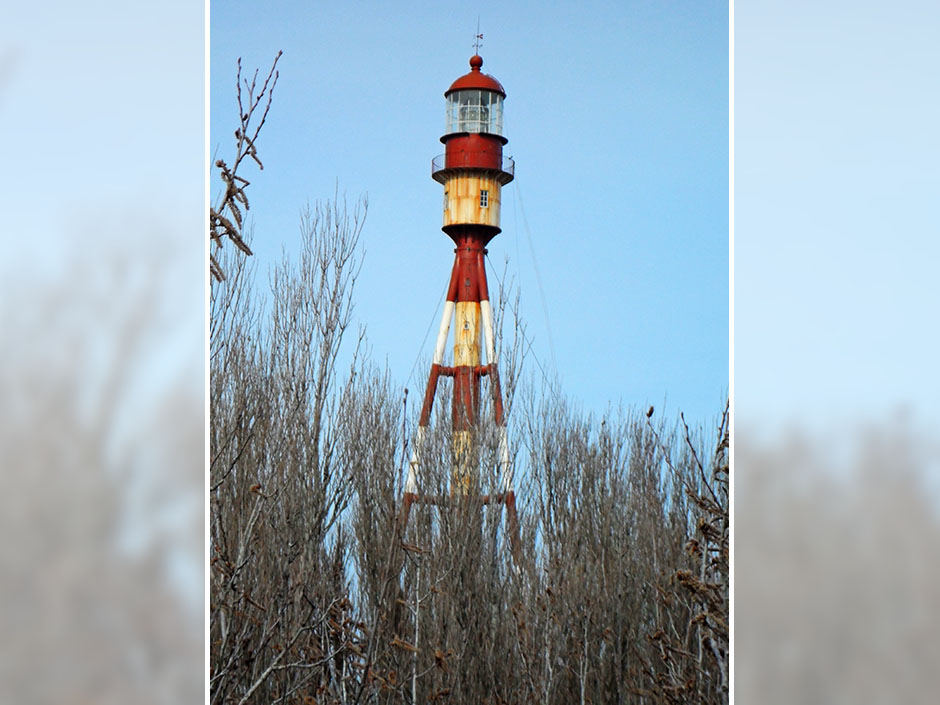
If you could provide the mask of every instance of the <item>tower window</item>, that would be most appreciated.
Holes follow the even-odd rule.
[[[445,191],[444,194],[443,203],[443,207],[444,211],[447,211],[449,207],[449,192]]]
[[[488,208],[488,190],[480,190],[480,208]]]

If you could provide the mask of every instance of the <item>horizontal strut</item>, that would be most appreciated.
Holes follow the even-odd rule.
[[[465,503],[469,500],[475,502],[482,504],[489,504],[493,503],[500,504],[506,503],[507,499],[511,499],[512,491],[493,494],[475,495],[459,495],[454,497],[450,496],[432,495],[423,495],[415,493],[409,497],[409,502],[420,504],[442,506],[454,506]]]
[[[451,367],[437,365],[433,365],[435,373],[440,376],[445,376],[452,377],[456,375],[458,371],[469,367],[469,371],[474,375],[479,376],[487,376],[493,372],[494,364],[487,364],[487,365]]]

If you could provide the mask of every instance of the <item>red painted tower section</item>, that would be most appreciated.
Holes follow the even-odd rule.
[[[401,518],[403,531],[413,503],[449,503],[456,498],[476,496],[485,502],[502,502],[506,506],[512,549],[519,550],[518,525],[508,444],[496,354],[492,308],[490,304],[485,267],[486,244],[500,232],[501,187],[514,179],[514,164],[501,153],[508,140],[503,136],[502,120],[505,91],[497,80],[481,71],[483,59],[477,54],[470,58],[470,72],[457,79],[444,94],[447,101],[447,129],[442,139],[446,152],[432,160],[432,177],[444,186],[443,230],[455,243],[455,258],[406,481]],[[450,498],[432,497],[420,493],[421,452],[440,377],[453,377],[453,465]],[[482,380],[486,376],[493,399],[494,418],[499,434],[500,491],[481,497],[475,450]],[[444,366],[444,354],[452,319],[455,324],[452,366]],[[486,364],[481,359],[481,332],[486,353]]]

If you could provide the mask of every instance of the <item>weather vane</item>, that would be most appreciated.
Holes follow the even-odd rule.
[[[477,33],[475,36],[475,41],[474,48],[477,55],[479,54],[479,49],[484,35],[480,32],[480,24],[478,16]]]

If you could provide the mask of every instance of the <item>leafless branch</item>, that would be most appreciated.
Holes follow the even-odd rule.
[[[245,254],[250,256],[253,252],[243,238],[244,216],[242,210],[248,211],[250,206],[245,190],[251,183],[237,172],[246,158],[251,158],[263,171],[263,165],[258,156],[256,142],[270,110],[274,91],[279,75],[277,64],[283,53],[279,51],[266,77],[258,90],[258,71],[256,70],[250,83],[241,76],[241,58],[237,64],[236,89],[239,118],[239,127],[235,130],[236,152],[231,168],[222,158],[214,162],[225,189],[218,203],[210,207],[209,222],[209,236],[216,249],[220,248],[226,238]],[[221,281],[226,277],[213,251],[210,255],[210,272],[216,281]],[[256,112],[261,109],[260,118],[255,122]]]

